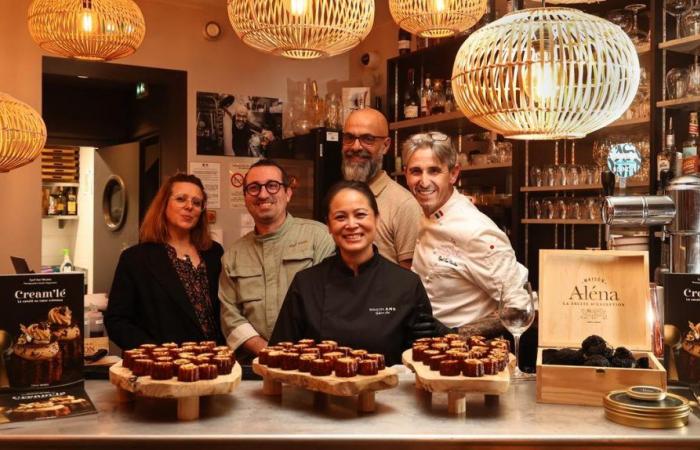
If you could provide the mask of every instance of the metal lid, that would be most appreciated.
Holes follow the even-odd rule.
[[[668,185],[667,190],[671,191],[678,190],[700,190],[700,177],[696,175],[684,175],[671,180]]]

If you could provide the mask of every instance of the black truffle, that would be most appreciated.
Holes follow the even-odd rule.
[[[650,362],[648,357],[641,357],[636,360],[636,364],[635,367],[643,369],[649,369],[650,367]]]
[[[613,356],[610,361],[612,367],[628,368],[632,368],[635,366],[635,362],[634,358],[627,358],[615,356]]]
[[[630,359],[634,360],[634,356],[631,351],[624,347],[617,347],[614,352],[613,357],[618,358],[626,359]]]
[[[583,353],[578,349],[564,348],[559,350],[547,349],[543,351],[543,364],[562,365],[582,365],[584,361]]]
[[[602,367],[610,367],[610,361],[605,357],[601,355],[595,354],[588,357],[585,361],[583,365],[585,366]]]
[[[581,347],[584,354],[587,358],[593,355],[600,355],[606,358],[611,358],[613,355],[613,350],[602,337],[595,335],[591,335],[585,339],[582,343]]]

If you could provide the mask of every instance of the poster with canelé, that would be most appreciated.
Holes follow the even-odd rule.
[[[40,274],[0,275],[0,298],[2,302],[0,318],[0,423],[56,418],[96,412],[84,389],[83,368],[84,335],[83,330],[83,273],[66,273],[62,274]]]

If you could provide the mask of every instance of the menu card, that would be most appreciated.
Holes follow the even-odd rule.
[[[665,311],[664,340],[665,356],[664,360],[669,380],[691,383],[697,383],[700,379],[700,275],[694,274],[669,273],[665,275],[664,286],[664,307]]]
[[[84,337],[83,332],[83,273],[65,273],[61,274],[44,274],[0,275],[0,351],[0,423],[49,419],[96,413],[95,408],[84,389],[83,368]]]

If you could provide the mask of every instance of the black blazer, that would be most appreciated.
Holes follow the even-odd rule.
[[[110,339],[124,350],[134,348],[144,343],[153,343],[158,344],[166,342],[200,341],[205,339],[195,313],[184,288],[169,258],[164,244],[142,243],[129,248],[123,251],[116,269],[105,316],[105,325]],[[209,292],[214,314],[214,322],[217,328],[217,342],[221,344],[225,342],[220,330],[220,323],[218,293],[218,285],[223,249],[218,243],[214,242],[211,248],[200,253],[206,265],[209,284]]]

